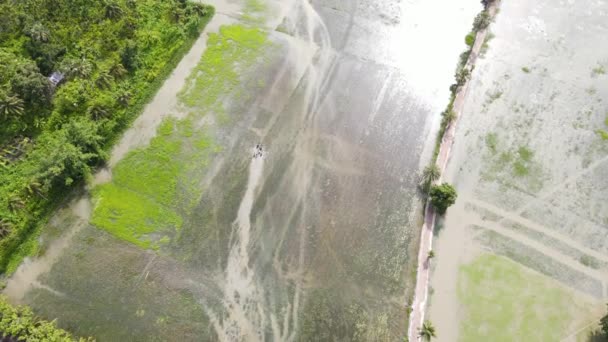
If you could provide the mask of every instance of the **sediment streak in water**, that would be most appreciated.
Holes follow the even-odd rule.
[[[221,341],[265,341],[269,336],[274,341],[294,341],[298,327],[298,313],[302,296],[301,282],[297,281],[293,282],[293,295],[281,310],[277,310],[271,298],[271,294],[265,293],[260,274],[256,272],[256,263],[252,262],[250,253],[251,245],[252,221],[251,212],[256,196],[256,189],[263,176],[264,158],[253,158],[250,165],[247,186],[239,207],[237,217],[233,225],[231,247],[223,277],[223,314],[209,312],[213,325]],[[295,39],[290,42],[289,49],[297,49],[296,53],[287,52],[288,63],[283,64],[283,68],[302,68],[306,70],[298,86],[304,99],[298,113],[297,125],[304,128],[295,138],[295,145],[293,151],[293,162],[286,172],[290,174],[289,191],[294,197],[293,208],[301,208],[304,218],[309,208],[309,194],[313,181],[314,153],[315,143],[319,137],[316,117],[323,100],[323,95],[333,66],[334,56],[328,31],[323,21],[308,0],[294,0],[288,4],[283,24]],[[305,234],[299,231],[299,253],[297,269],[288,273],[302,276],[306,242]],[[273,266],[278,278],[289,278],[281,268],[282,261],[275,256]],[[259,140],[264,140],[267,131],[262,132]],[[281,286],[289,286],[290,281],[285,281]],[[302,54],[302,49],[309,53]]]

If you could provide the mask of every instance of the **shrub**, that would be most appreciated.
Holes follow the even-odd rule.
[[[15,340],[24,341],[77,341],[70,333],[56,327],[54,322],[39,320],[28,307],[14,307],[7,302],[5,298],[0,296],[0,332],[4,338],[11,337]],[[79,341],[85,341],[87,340],[81,339]]]
[[[446,212],[447,208],[455,203],[457,196],[455,188],[451,185],[447,183],[444,183],[440,185],[435,185],[431,187],[430,193],[430,197],[431,203],[438,213],[442,215]]]
[[[465,36],[465,42],[467,46],[471,47],[474,45],[476,37],[476,35],[473,31]]]
[[[487,11],[483,11],[477,15],[474,21],[473,25],[473,29],[476,33],[477,32],[484,29],[488,27],[491,22],[491,18],[489,13]]]

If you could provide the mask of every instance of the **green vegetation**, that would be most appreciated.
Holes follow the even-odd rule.
[[[204,114],[205,111],[210,111],[216,114],[224,114],[224,109],[220,100],[222,96],[226,95],[239,84],[240,79],[239,70],[247,69],[259,58],[264,47],[268,47],[267,33],[259,29],[240,25],[233,25],[220,28],[220,34],[213,34],[209,37],[207,49],[201,61],[189,77],[186,86],[180,91],[179,98],[185,105],[203,111],[198,114]]]
[[[480,341],[558,341],[568,335],[572,330],[570,325],[571,319],[576,318],[577,312],[584,312],[586,306],[579,299],[550,279],[526,269],[506,258],[489,254],[478,256],[472,263],[461,267],[458,282],[458,295],[465,309],[464,316],[461,320],[459,341],[475,342]]]
[[[441,174],[439,168],[436,164],[432,164],[428,166],[423,170],[423,172],[421,182],[421,186],[423,190],[423,191],[428,192],[433,182],[440,178]]]
[[[455,98],[460,88],[467,82],[471,75],[472,67],[474,66],[467,65],[477,33],[482,30],[486,29],[491,21],[491,17],[487,9],[487,8],[494,0],[485,0],[481,2],[484,4],[484,9],[476,18],[473,25],[473,29],[465,38],[465,43],[467,43],[467,49],[460,55],[454,76],[456,82],[450,86],[450,99],[446,108],[442,113],[442,119],[436,141],[434,152],[433,163],[436,161],[439,151],[441,141],[450,123],[456,118],[456,114],[453,109]],[[491,33],[486,36],[488,40],[492,38]],[[484,22],[480,24],[480,20]],[[484,44],[488,43],[484,40]]]
[[[36,237],[50,211],[61,202],[74,186],[87,178],[93,168],[103,163],[112,143],[137,115],[189,48],[213,13],[212,7],[179,0],[160,1],[156,0],[112,0],[91,2],[82,0],[25,0],[0,4],[0,76],[0,201],[0,272],[12,272],[24,256],[36,252]],[[65,78],[57,87],[47,78],[54,72],[61,72]]]
[[[476,37],[476,32],[471,32],[465,36],[465,42],[467,46],[471,47],[474,45]]]
[[[189,115],[183,120],[165,119],[158,129],[157,135],[147,147],[132,151],[114,167],[112,182],[100,186],[94,191],[95,207],[91,222],[119,238],[145,248],[157,249],[170,242],[182,227],[182,217],[189,215],[201,196],[201,186],[198,182],[207,167],[210,155],[219,151],[212,138],[194,123],[207,114],[216,114],[219,120],[230,120],[223,105],[223,98],[236,90],[240,82],[241,71],[251,66],[261,55],[268,42],[265,32],[258,29],[239,25],[220,27],[220,34],[210,34],[207,49],[178,96],[189,111]]]
[[[524,66],[524,67],[521,68],[521,70],[525,73],[530,73],[531,71],[529,68]]]
[[[599,65],[593,68],[591,73],[592,75],[592,77],[601,76],[599,75],[604,75],[606,74],[606,70],[604,66],[600,64],[597,64]]]
[[[607,141],[608,139],[608,131],[607,131],[603,129],[600,129],[596,130],[596,132],[600,137],[602,140]],[[608,128],[608,115],[607,115],[604,122],[605,126],[607,126]]]
[[[485,55],[485,54],[489,48],[489,43],[495,36],[493,33],[488,30],[487,31],[487,32],[480,50],[480,57],[484,57]]]
[[[436,210],[440,214],[444,214],[449,206],[453,205],[457,198],[457,194],[455,188],[451,185],[447,183],[444,183],[440,185],[432,185],[430,192],[430,197],[431,203]]]
[[[198,190],[195,175],[200,174],[207,164],[208,155],[216,150],[206,134],[192,135],[193,126],[190,118],[179,121],[167,118],[158,129],[159,135],[152,140],[149,146],[132,151],[114,167],[112,182],[96,187],[94,192],[95,208],[91,221],[95,225],[106,230],[119,238],[145,248],[159,248],[161,243],[168,243],[173,235],[178,231],[183,223],[179,212],[188,212],[196,202]],[[189,161],[196,161],[191,165]]]
[[[422,340],[427,342],[436,337],[436,330],[435,328],[430,321],[425,321],[420,329],[419,334]]]
[[[485,141],[486,145],[490,151],[494,153],[497,152],[498,142],[498,138],[496,134],[497,133],[488,133],[486,136]]]
[[[484,10],[478,14],[474,20],[473,26],[473,30],[476,32],[482,30],[486,28],[490,25],[492,19],[488,11]]]
[[[498,89],[490,93],[488,91],[486,103],[485,101],[484,106],[484,107],[488,107],[489,105],[493,103],[497,100],[501,98],[503,94],[503,91]]]
[[[485,145],[488,150],[484,157],[488,162],[489,167],[481,172],[484,180],[489,181],[495,180],[506,185],[519,188],[524,191],[534,193],[542,188],[543,180],[543,171],[541,166],[535,158],[534,151],[527,146],[523,145],[517,148],[505,148],[501,146],[501,141],[496,133],[488,133],[485,138]]]
[[[78,341],[86,341],[88,340],[75,338],[69,333],[56,327],[54,322],[49,322],[38,319],[28,307],[14,307],[7,302],[5,297],[0,296],[0,336],[7,337],[11,337],[16,340],[25,341],[55,341],[59,342]]]

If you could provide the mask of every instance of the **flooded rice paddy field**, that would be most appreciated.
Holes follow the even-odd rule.
[[[396,341],[406,335],[406,305],[413,286],[421,208],[417,190],[417,173],[429,160],[440,111],[445,107],[456,61],[473,18],[480,9],[479,1],[409,1],[383,0],[247,2],[213,1],[218,13],[198,42],[115,150],[109,168],[99,174],[84,197],[55,215],[42,239],[44,255],[24,263],[9,282],[5,291],[13,301],[27,303],[42,317],[57,318],[59,326],[102,341],[204,340],[215,341],[309,341],[313,340]]]
[[[603,139],[601,130],[608,130],[608,74],[608,2],[514,0],[503,2],[492,29],[495,36],[489,43],[489,49],[474,70],[462,120],[459,124],[453,156],[449,166],[448,179],[456,184],[459,192],[458,202],[449,212],[437,233],[437,257],[432,281],[430,318],[436,325],[442,341],[516,341],[588,341],[591,332],[604,311],[608,293],[608,141]]]

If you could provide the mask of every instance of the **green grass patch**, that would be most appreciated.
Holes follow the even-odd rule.
[[[180,163],[174,163],[174,159],[179,152],[182,146],[180,139],[171,139],[170,135],[166,134],[167,127],[173,126],[175,120],[165,120],[159,129],[160,135],[153,139],[148,147],[131,152],[118,164],[113,171],[113,182],[118,185],[147,196],[159,203],[167,206],[176,205],[175,201],[177,185],[177,180],[180,169]]]
[[[529,73],[532,71],[527,67],[522,67],[521,70],[525,73]]]
[[[161,244],[169,242],[174,233],[181,228],[183,214],[187,214],[193,208],[201,193],[199,180],[207,165],[210,154],[218,151],[210,137],[201,129],[195,135],[192,118],[178,120],[170,118],[164,120],[158,128],[158,135],[152,139],[149,146],[131,152],[117,164],[113,171],[112,182],[100,186],[93,192],[96,204],[91,223],[106,230],[115,236],[144,248],[159,248]]]
[[[600,137],[601,139],[605,141],[608,140],[608,131],[603,130],[599,129],[601,130],[597,130],[596,132]]]
[[[488,133],[486,136],[485,141],[486,145],[490,151],[494,152],[494,154],[497,150],[498,144],[498,138],[496,133]]]
[[[498,137],[496,133],[488,133],[484,140],[487,150],[484,154],[484,158],[486,166],[481,175],[483,180],[488,181],[496,181],[505,185],[519,189],[528,192],[534,193],[542,188],[544,174],[542,166],[536,159],[533,151],[528,147],[524,145],[517,148],[506,148],[500,145]]]
[[[597,66],[593,68],[591,73],[593,77],[594,76],[605,75],[606,73],[606,68],[602,65],[598,64]]]
[[[518,150],[518,154],[521,161],[525,162],[529,162],[532,160],[533,156],[533,151],[531,151],[528,147],[524,146],[521,146]]]
[[[241,75],[259,59],[267,45],[267,34],[260,29],[236,25],[220,27],[220,32],[209,37],[207,49],[179,94],[179,98],[189,109],[188,117],[181,120],[168,118],[163,121],[157,130],[157,135],[148,146],[130,152],[114,167],[112,182],[98,187],[94,193],[96,205],[93,214],[92,223],[119,238],[145,248],[158,248],[169,241],[181,227],[183,218],[189,216],[202,194],[200,183],[212,154],[217,153],[220,149],[203,127],[198,127],[196,122],[209,112],[216,113],[218,123],[227,123],[231,119],[223,105],[223,98],[239,91],[242,82]]]
[[[489,93],[486,101],[487,105],[489,105],[491,104],[502,97],[503,93],[504,92],[500,90],[496,90],[495,92]]]
[[[263,49],[269,45],[267,33],[260,29],[241,25],[222,26],[219,33],[210,35],[207,49],[201,61],[189,77],[184,88],[179,94],[180,101],[187,106],[195,108],[202,112],[211,111],[221,116],[226,112],[221,102],[222,98],[238,87],[241,80],[241,72],[252,66],[261,56]]]
[[[465,315],[461,320],[459,341],[473,342],[480,341],[506,341],[558,341],[568,333],[576,308],[580,305],[569,291],[543,276],[528,270],[506,258],[488,254],[484,254],[460,269],[458,284],[458,296],[464,308]]]
[[[158,242],[150,238],[149,234],[159,231],[172,231],[180,228],[182,222],[180,217],[173,211],[140,194],[116,185],[110,182],[98,188],[95,192],[96,207],[92,217],[91,223],[104,229],[116,237],[134,244],[143,248],[159,248]]]
[[[530,171],[528,167],[525,163],[520,160],[518,160],[514,162],[513,167],[513,171],[515,175],[519,177],[523,177],[529,174]]]

